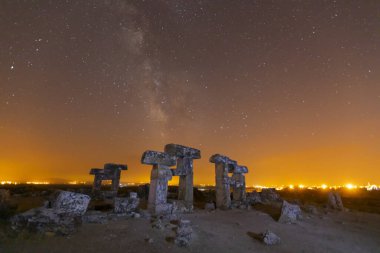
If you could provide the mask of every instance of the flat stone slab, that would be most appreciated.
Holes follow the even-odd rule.
[[[127,170],[128,168],[128,166],[123,164],[122,164],[106,163],[104,166],[104,170]]]
[[[175,156],[169,155],[170,154],[163,152],[153,151],[147,150],[149,151],[145,151],[142,156],[141,161],[142,164],[154,165],[158,165],[173,166],[176,164],[176,160]]]
[[[237,165],[234,164],[229,166],[229,173],[239,174],[243,174],[248,173],[248,168],[246,166],[238,165]]]
[[[218,154],[214,154],[214,155],[210,157],[209,161],[212,163],[221,163],[237,165],[237,162],[233,160],[232,161],[229,157],[222,155]]]
[[[167,144],[164,149],[166,153],[167,153],[173,156],[180,157],[186,157],[194,159],[200,159],[201,157],[201,155],[200,150],[193,148],[176,144]]]

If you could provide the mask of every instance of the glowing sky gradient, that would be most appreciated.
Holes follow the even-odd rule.
[[[0,180],[43,180],[47,179],[90,180],[88,173],[91,167],[101,167],[106,162],[128,163],[130,170],[122,172],[122,181],[136,182],[149,180],[150,167],[139,163],[141,155],[146,149],[162,150],[166,143],[177,143],[201,149],[203,159],[195,161],[195,183],[214,183],[214,167],[207,159],[214,153],[222,153],[249,167],[247,184],[344,184],[348,182],[359,184],[380,183],[380,1],[161,1],[114,1],[0,1]]]

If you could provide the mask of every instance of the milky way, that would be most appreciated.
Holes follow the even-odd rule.
[[[166,143],[177,143],[201,149],[203,159],[195,164],[195,183],[212,183],[214,179],[213,165],[208,162],[208,157],[215,153],[223,153],[249,167],[248,184],[329,183],[363,183],[380,181],[380,71],[380,1],[160,1],[0,1],[0,175],[6,179],[18,180],[56,178],[71,179],[88,179],[88,170],[108,162],[129,163],[130,170],[123,174],[123,181],[148,181],[149,168],[140,164],[141,153],[147,149],[161,150]]]

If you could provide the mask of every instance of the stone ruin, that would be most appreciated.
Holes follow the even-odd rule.
[[[59,191],[54,196],[53,200],[38,208],[31,209],[23,213],[13,216],[10,221],[11,223],[11,229],[16,232],[21,232],[25,230],[31,232],[42,234],[68,235],[76,231],[78,226],[81,224],[81,219],[87,210],[87,208],[91,198],[87,195],[83,194],[65,191]]]
[[[201,158],[200,150],[180,145],[174,144],[167,144],[165,147],[165,152],[172,156],[176,156],[176,168],[172,170],[172,176],[179,176],[178,200],[183,201],[185,205],[188,209],[193,209],[193,160]]]
[[[145,151],[142,156],[141,163],[143,164],[154,165],[151,172],[149,193],[148,202],[148,210],[156,214],[164,214],[171,213],[172,208],[172,204],[168,203],[167,204],[168,185],[168,181],[172,180],[172,172],[169,166],[174,166],[176,162],[175,157],[163,152],[151,151]]]
[[[169,144],[164,147],[165,152],[149,151],[144,152],[141,161],[142,164],[154,165],[151,172],[151,177],[148,201],[148,209],[155,214],[168,214],[173,212],[173,210],[190,211],[193,209],[193,159],[198,159],[201,157],[200,150],[176,144]],[[172,176],[179,176],[178,198],[179,202],[168,203],[167,199],[168,191],[168,183],[172,178]],[[176,165],[176,169],[171,169],[170,167]]]
[[[227,209],[231,207],[231,196],[230,189],[232,185],[233,196],[234,203],[240,203],[245,202],[246,196],[245,173],[248,173],[248,169],[244,166],[238,165],[236,161],[230,159],[229,157],[218,154],[214,154],[216,155],[211,156],[209,160],[211,163],[215,163],[215,172],[216,184],[215,188],[216,194],[216,207],[222,209]],[[230,178],[229,173],[233,173]]]
[[[101,187],[102,181],[106,180],[110,180],[112,181],[111,188],[111,193],[115,195],[116,195],[119,187],[120,181],[121,170],[126,170],[128,169],[127,165],[116,164],[110,163],[106,163],[108,164],[105,164],[103,169],[93,168],[91,169],[89,174],[94,175],[93,191],[94,193],[99,192],[101,191]]]

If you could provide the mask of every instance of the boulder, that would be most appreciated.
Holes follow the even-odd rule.
[[[114,198],[114,213],[129,213],[133,211],[137,210],[140,202],[138,196],[137,198],[137,193],[133,192],[131,192],[130,195],[130,197],[124,198],[120,198],[118,197]]]
[[[180,247],[187,247],[191,244],[190,243],[192,236],[192,229],[190,220],[180,220],[177,227],[176,232],[175,244]]]
[[[62,214],[57,213],[54,209],[42,207],[43,208],[38,208],[32,209],[26,212],[12,217],[11,220],[11,227],[14,231],[19,232],[25,229],[30,232],[42,234],[51,233],[58,235],[67,235],[72,233],[76,231],[78,226],[80,223],[80,218],[71,216],[66,216]]]
[[[79,216],[83,215],[86,211],[91,198],[88,195],[77,193],[66,191],[60,191],[55,199],[52,204],[52,208],[59,214],[62,214],[70,216]]]
[[[342,203],[341,197],[338,192],[332,191],[328,193],[328,204],[327,202],[328,207],[336,210],[340,210],[340,211],[344,210],[343,201]]]
[[[280,243],[281,241],[280,237],[275,234],[269,230],[265,230],[267,231],[265,232],[260,235],[261,239],[262,242],[267,245],[275,245]]]
[[[177,200],[169,200],[168,202],[172,204],[172,213],[191,213],[193,210],[193,205],[191,204],[186,203],[185,201]]]
[[[56,194],[56,198],[48,205],[38,208],[32,209],[12,217],[11,220],[11,227],[14,231],[19,232],[25,229],[30,232],[45,234],[67,235],[76,231],[79,224],[81,224],[81,216],[86,212],[90,197],[86,195],[71,192],[61,191]]]
[[[291,204],[287,202],[284,200],[282,206],[281,213],[280,217],[278,221],[281,223],[294,223],[298,220],[302,218],[302,212],[299,206],[294,204]]]

